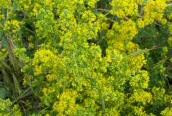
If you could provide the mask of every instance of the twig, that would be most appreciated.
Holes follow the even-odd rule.
[[[96,10],[105,11],[109,12],[111,10],[101,9],[103,8],[99,8]]]

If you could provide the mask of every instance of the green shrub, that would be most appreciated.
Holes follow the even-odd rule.
[[[171,21],[172,17],[172,0],[77,0],[33,0],[16,0],[12,1],[8,0],[0,2],[0,29],[0,40],[2,43],[2,48],[0,56],[3,63],[0,67],[2,74],[1,86],[7,89],[2,97],[3,101],[11,104],[2,107],[12,107],[15,111],[21,115],[60,115],[58,116],[69,115],[81,116],[90,115],[116,116],[123,115],[134,115],[143,116],[148,115],[152,116],[157,115],[170,115],[171,111],[170,107],[172,95],[171,94],[171,67],[172,25]],[[4,110],[4,114],[13,112],[13,110]],[[22,110],[18,110],[15,106],[20,106]]]

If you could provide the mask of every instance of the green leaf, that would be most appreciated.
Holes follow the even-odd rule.
[[[2,46],[7,49],[8,49],[8,45],[7,38],[6,40],[3,36],[2,41]]]
[[[156,47],[153,47],[149,49],[144,49],[136,52],[130,53],[127,55],[131,57],[132,56],[137,56],[148,52],[154,49],[156,49]]]
[[[159,66],[164,64],[169,58],[168,56],[167,58],[165,58],[161,60],[153,66],[151,71],[152,71],[158,68]]]
[[[19,93],[19,96],[22,92],[20,85],[17,79],[13,73],[13,79],[16,91]]]
[[[0,87],[0,98],[3,99],[5,98],[8,92],[4,87]]]

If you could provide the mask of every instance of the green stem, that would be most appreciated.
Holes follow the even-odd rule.
[[[99,93],[101,102],[102,108],[102,112],[103,110],[102,116],[105,116],[105,110],[106,108],[104,99],[102,93],[100,86],[99,87]]]
[[[101,96],[102,108],[103,112],[102,116],[105,116],[105,102],[102,96]]]
[[[7,9],[6,14],[6,20],[7,22],[9,18],[8,14],[9,16],[9,9]]]

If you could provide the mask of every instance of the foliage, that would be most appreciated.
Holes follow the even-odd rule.
[[[172,0],[72,0],[1,0],[0,5],[0,58],[1,62],[0,69],[0,74],[2,78],[0,80],[0,111],[1,115],[57,115],[61,116],[66,115],[82,116],[91,115],[115,116],[126,115],[132,116],[134,115],[143,116],[148,115],[152,116],[159,115],[168,116],[172,114],[171,104],[172,94],[171,90],[172,80],[172,58],[171,54],[172,40]]]
[[[0,99],[0,115],[3,116],[22,116],[22,114],[20,110],[18,105],[14,105],[12,108],[12,102],[8,99],[4,100]]]

